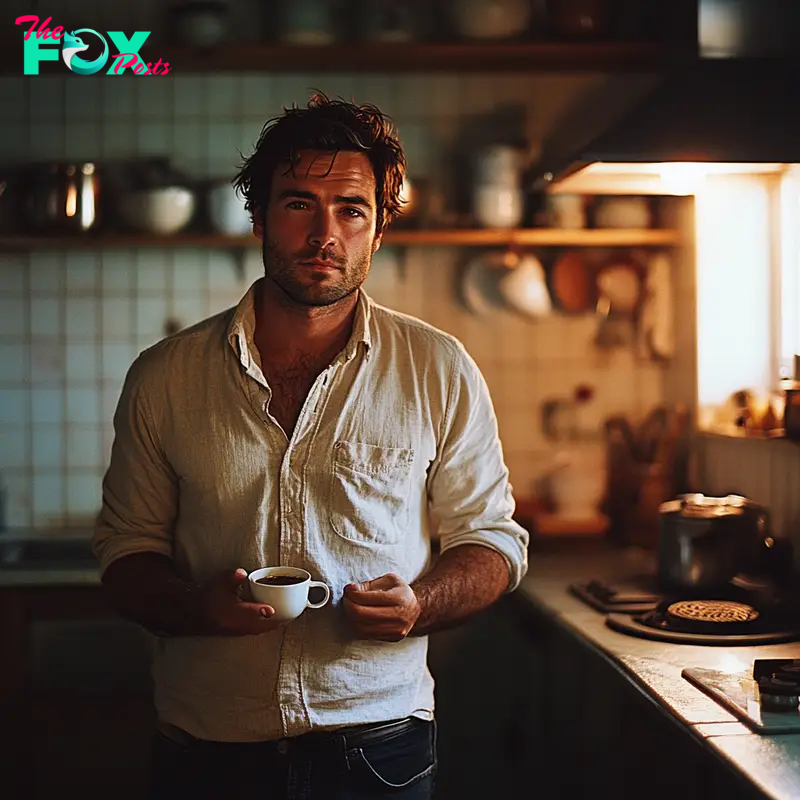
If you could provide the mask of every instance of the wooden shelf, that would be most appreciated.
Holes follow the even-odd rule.
[[[488,246],[502,246],[506,245],[527,246],[671,246],[679,244],[680,236],[678,230],[666,229],[570,229],[532,228],[534,229],[400,230],[387,233],[386,244],[401,245]]]
[[[386,246],[449,246],[454,247],[525,246],[622,247],[676,246],[680,241],[680,232],[670,229],[590,229],[582,230],[560,229],[453,229],[406,230],[401,229],[387,232],[385,240]],[[80,249],[166,247],[239,248],[261,246],[253,236],[234,237],[210,234],[183,233],[169,236],[125,234],[93,234],[65,236],[0,236],[0,251],[23,251],[39,249]]]
[[[204,52],[184,47],[166,45],[161,48],[151,48],[151,56],[169,62],[174,73],[259,71],[280,72],[370,72],[470,71],[557,70],[562,71],[596,69],[626,70],[663,65],[676,60],[675,51],[654,43],[562,43],[558,42],[438,43],[403,43],[334,45],[313,47],[278,44],[240,45]]]

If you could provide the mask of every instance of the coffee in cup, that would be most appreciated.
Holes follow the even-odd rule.
[[[300,576],[276,575],[267,575],[267,576],[257,579],[257,583],[261,585],[272,586],[284,586],[302,583],[305,579]]]
[[[275,613],[270,619],[278,621],[289,621],[300,616],[306,608],[320,608],[330,600],[330,589],[325,583],[311,580],[311,575],[305,570],[292,567],[267,567],[252,571],[248,576],[251,594],[255,601],[269,605],[274,609]],[[309,590],[314,587],[320,587],[324,592],[324,599],[313,604],[308,598]]]

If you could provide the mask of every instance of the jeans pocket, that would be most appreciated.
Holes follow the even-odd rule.
[[[418,720],[408,733],[388,740],[353,749],[349,754],[349,762],[352,779],[365,789],[386,791],[407,789],[435,773],[437,762],[435,748],[434,723]]]

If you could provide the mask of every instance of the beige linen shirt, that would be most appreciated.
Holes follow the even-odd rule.
[[[290,438],[268,411],[271,394],[253,344],[255,283],[237,306],[167,338],[140,354],[129,370],[115,416],[115,437],[93,544],[103,572],[117,558],[147,550],[169,555],[184,578],[201,582],[222,569],[283,565],[300,566],[331,587],[331,602],[274,631],[256,636],[228,637],[198,636],[157,638],[154,659],[155,702],[160,721],[203,739],[226,741],[270,740],[322,729],[412,716],[433,717],[433,681],[426,664],[427,637],[409,637],[397,643],[354,639],[341,606],[344,585],[394,572],[410,584],[430,567],[432,519],[436,519],[442,552],[465,543],[483,545],[503,555],[509,567],[509,592],[516,587],[527,570],[527,532],[512,520],[514,505],[489,392],[477,367],[457,339],[421,321],[377,305],[360,289],[352,337],[343,351],[315,380]]]

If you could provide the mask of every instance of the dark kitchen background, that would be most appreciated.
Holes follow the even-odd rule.
[[[771,386],[732,385],[719,399],[702,393],[718,374],[704,364],[736,361],[742,351],[701,340],[710,313],[726,302],[703,293],[700,201],[635,168],[585,178],[567,191],[542,187],[557,145],[581,147],[603,126],[628,117],[666,74],[702,60],[763,56],[786,59],[792,43],[774,5],[715,0],[476,0],[325,2],[321,0],[186,2],[9,2],[3,9],[0,34],[0,603],[0,696],[9,744],[0,765],[13,797],[39,797],[58,789],[78,789],[86,796],[144,797],[149,741],[148,637],[106,609],[87,547],[113,436],[111,420],[125,373],[138,353],[165,336],[234,304],[262,272],[260,254],[230,180],[267,120],[316,91],[381,107],[396,123],[408,160],[409,213],[394,225],[365,285],[375,300],[456,334],[476,360],[490,386],[521,521],[531,532],[531,573],[521,591],[461,629],[432,637],[430,664],[438,683],[441,760],[439,797],[518,796],[541,785],[547,797],[584,797],[604,786],[623,796],[677,797],[676,776],[624,767],[647,743],[684,752],[699,798],[716,772],[651,708],[626,700],[623,679],[551,620],[577,608],[575,619],[602,620],[602,616],[557,586],[631,564],[652,572],[664,502],[686,492],[741,496],[769,510],[770,533],[791,543],[799,514],[800,459],[785,409],[797,376],[775,369]],[[168,75],[75,75],[62,62],[41,61],[39,75],[23,75],[23,26],[13,24],[23,14],[74,30],[151,31],[141,55],[171,63]],[[681,657],[635,649],[644,639],[609,632],[599,624],[583,637],[623,664],[626,652],[679,665]],[[581,751],[582,768],[567,776],[550,761],[554,743]],[[747,769],[734,760],[746,777],[718,777],[746,797]],[[781,153],[771,158],[770,181],[792,160]],[[565,700],[560,710],[546,707],[543,686]],[[735,184],[727,195],[748,203],[747,186]],[[715,715],[682,723],[742,723]],[[651,681],[652,693],[667,704],[668,690]],[[639,726],[640,737],[623,732],[623,722]],[[800,780],[788,766],[785,787]],[[93,39],[87,59],[101,54]]]

